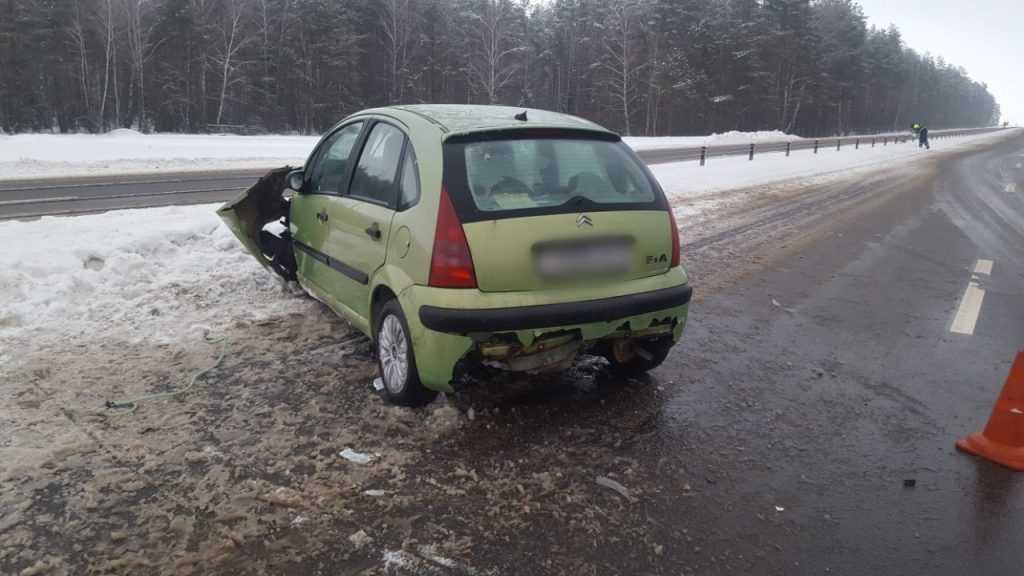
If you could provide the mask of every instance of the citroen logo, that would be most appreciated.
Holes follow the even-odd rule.
[[[577,227],[581,227],[585,224],[589,226],[593,226],[591,218],[585,214],[580,214],[576,219]]]

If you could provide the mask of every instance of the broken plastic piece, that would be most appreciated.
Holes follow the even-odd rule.
[[[622,496],[628,501],[633,502],[637,500],[629,494],[629,491],[623,485],[616,481],[603,476],[599,476],[594,480],[597,484],[611,489],[613,490]]]
[[[349,448],[347,448],[339,452],[339,456],[358,464],[366,464],[373,460],[373,456],[356,452]]]
[[[777,512],[784,512],[785,510],[785,508],[780,506],[775,506],[776,513]]]
[[[381,377],[378,377],[373,380],[373,387],[375,391],[380,391],[384,389],[384,385]]]

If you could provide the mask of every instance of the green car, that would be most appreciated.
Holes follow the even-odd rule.
[[[374,340],[385,392],[393,402],[409,406],[427,403],[474,363],[527,373],[567,368],[582,353],[602,355],[618,370],[643,372],[659,365],[682,334],[692,291],[680,263],[680,241],[673,213],[656,179],[618,135],[581,118],[541,110],[467,105],[412,105],[365,110],[340,121],[317,145],[302,170],[281,169],[269,173],[243,195],[218,210],[222,219],[263,265],[286,280],[295,281]]]

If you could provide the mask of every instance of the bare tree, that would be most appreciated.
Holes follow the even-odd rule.
[[[127,22],[126,33],[128,44],[128,52],[132,73],[131,86],[133,87],[136,119],[139,129],[144,132],[148,131],[145,104],[145,75],[146,67],[162,40],[155,40],[153,35],[155,27],[151,12],[153,5],[152,0],[123,0],[123,7]]]
[[[633,112],[633,105],[639,96],[637,88],[639,74],[650,64],[643,58],[642,41],[642,28],[640,22],[643,6],[639,1],[612,2],[605,22],[606,30],[602,44],[603,57],[596,65],[605,71],[604,83],[608,90],[609,95],[622,117],[625,135],[631,135],[631,116]]]
[[[102,85],[102,93],[100,100],[98,114],[95,124],[99,130],[105,130],[107,125],[106,120],[106,108],[111,81],[112,72],[116,75],[115,27],[114,18],[114,0],[102,0],[99,24],[99,34],[103,41],[103,49],[104,67]],[[114,94],[116,100],[117,91],[115,85]]]
[[[83,107],[86,118],[90,121],[94,119],[93,115],[91,93],[91,74],[89,62],[89,50],[87,44],[87,34],[83,16],[83,12],[80,0],[76,0],[75,5],[74,15],[69,28],[69,39],[75,59],[75,68],[82,91]]]
[[[508,0],[484,0],[478,11],[467,13],[469,40],[475,57],[469,67],[472,77],[485,96],[486,103],[493,104],[498,102],[500,93],[511,84],[516,75],[518,67],[515,56],[523,50],[517,37],[516,16],[516,7]]]
[[[246,80],[240,73],[244,67],[251,63],[239,59],[239,53],[252,39],[244,36],[243,24],[244,14],[243,6],[239,0],[226,0],[226,14],[220,30],[220,39],[211,58],[218,67],[221,75],[221,80],[215,124],[221,125],[225,108],[225,104],[229,97],[229,91],[236,84]]]
[[[411,55],[415,49],[416,39],[412,23],[414,15],[414,6],[412,0],[382,0],[380,7],[380,22],[383,33],[382,43],[388,59],[389,85],[387,99],[389,103],[401,102],[405,100],[405,88],[408,78]]]

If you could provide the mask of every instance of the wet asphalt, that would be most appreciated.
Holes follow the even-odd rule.
[[[1024,563],[1024,475],[954,451],[955,439],[983,426],[1017,350],[1024,347],[1024,203],[1023,138],[1018,137],[990,149],[941,162],[932,174],[905,188],[889,190],[879,203],[855,219],[836,217],[826,234],[769,266],[711,294],[694,306],[684,345],[657,376],[676,375],[689,383],[663,407],[668,419],[678,425],[664,427],[664,444],[694,438],[709,474],[720,477],[705,493],[722,508],[711,524],[722,532],[710,551],[747,550],[746,557],[767,550],[755,563],[735,562],[740,572],[784,574],[1017,574]],[[981,280],[986,293],[973,336],[949,332],[977,259],[993,260],[992,275]]]

